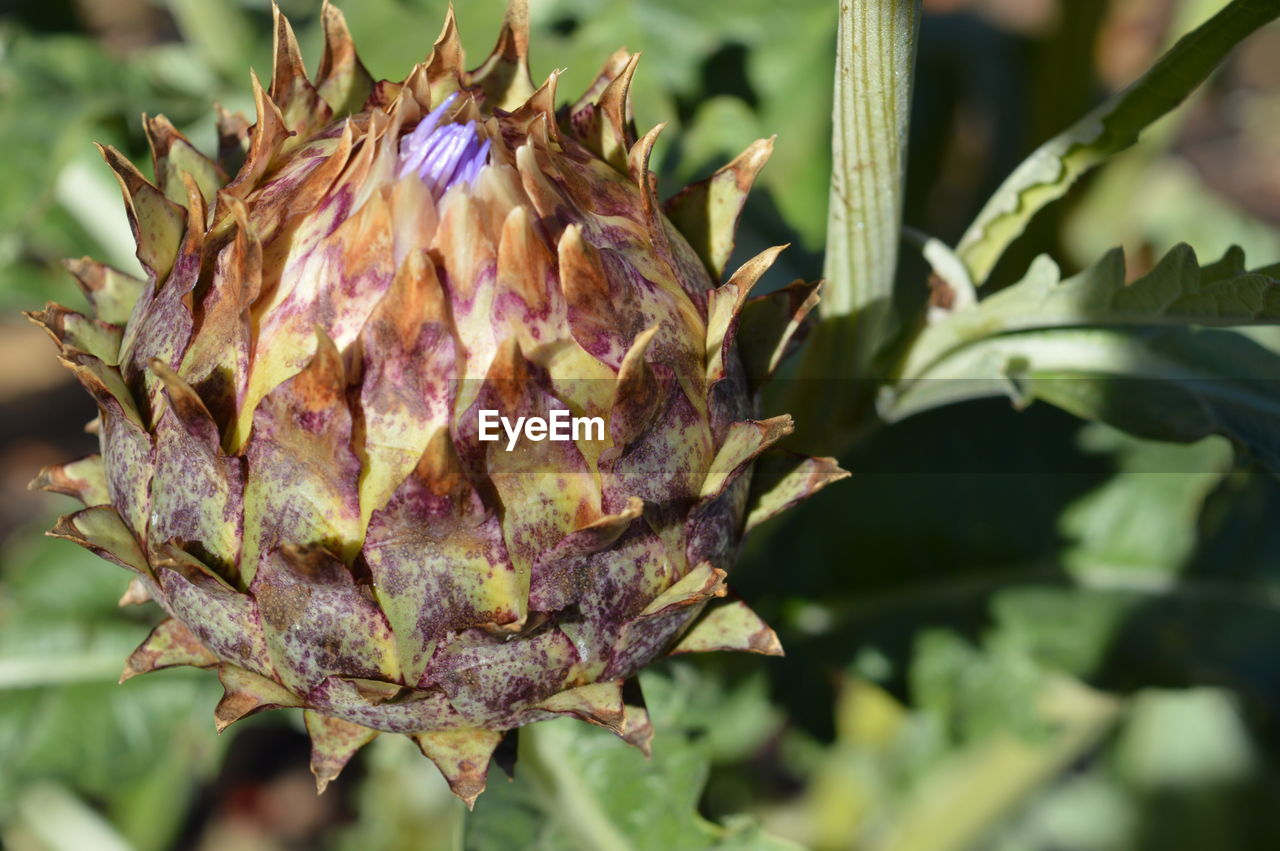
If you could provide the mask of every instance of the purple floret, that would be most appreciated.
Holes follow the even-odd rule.
[[[454,92],[421,120],[416,128],[401,140],[399,178],[415,171],[438,198],[457,183],[469,183],[475,180],[480,170],[487,162],[490,146],[489,140],[481,138],[477,121],[440,125],[445,113],[458,97]]]

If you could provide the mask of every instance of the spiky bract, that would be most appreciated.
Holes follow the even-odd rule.
[[[122,604],[154,600],[169,615],[129,659],[124,677],[180,664],[216,668],[227,693],[215,712],[219,728],[265,707],[304,707],[321,788],[378,731],[409,734],[468,803],[482,790],[489,758],[505,731],[548,717],[573,714],[647,749],[651,726],[629,681],[660,653],[726,649],[780,653],[776,637],[740,600],[717,601],[743,532],[842,474],[830,459],[803,459],[748,509],[748,473],[755,459],[791,429],[787,416],[754,421],[752,395],[790,346],[817,295],[803,282],[756,300],[747,295],[780,249],[765,251],[720,284],[744,196],[771,148],[766,140],[662,207],[648,161],[658,130],[634,136],[627,94],[637,57],[616,53],[586,95],[556,114],[554,74],[536,91],[527,72],[525,7],[513,2],[494,54],[468,73],[451,14],[429,58],[400,83],[372,81],[357,57],[340,12],[324,6],[325,52],[316,81],[307,79],[289,23],[277,10],[274,73],[269,91],[254,82],[257,122],[220,113],[220,157],[206,159],[164,117],[145,119],[154,155],[154,184],[112,148],[103,154],[120,179],[145,281],[86,259],[69,264],[97,313],[93,319],[53,305],[34,317],[58,340],[64,361],[98,401],[101,454],[42,472],[37,485],[79,497],[88,508],[63,518],[52,533],[88,547],[136,574]],[[481,408],[516,418],[564,409],[608,422],[604,440],[481,442],[476,431]]]

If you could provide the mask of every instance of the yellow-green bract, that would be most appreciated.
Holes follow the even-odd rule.
[[[218,728],[265,707],[303,707],[313,742],[313,767],[321,788],[379,731],[409,734],[469,804],[482,791],[489,757],[506,731],[553,715],[576,715],[647,749],[650,722],[629,680],[659,654],[724,649],[780,653],[775,635],[740,601],[718,599],[747,523],[751,464],[791,429],[788,416],[755,421],[753,393],[796,339],[817,287],[803,282],[754,300],[747,295],[780,249],[766,250],[720,284],[743,199],[770,146],[765,141],[662,206],[647,162],[659,128],[638,139],[632,130],[627,95],[637,57],[615,53],[585,96],[556,113],[554,75],[535,90],[526,65],[526,7],[513,2],[493,55],[468,73],[451,14],[429,58],[399,83],[372,81],[357,57],[340,12],[324,6],[325,52],[315,81],[306,76],[289,23],[276,11],[275,65],[269,91],[254,82],[257,122],[220,114],[221,156],[207,159],[162,116],[145,120],[154,155],[154,184],[112,148],[103,154],[120,179],[146,281],[86,259],[69,264],[97,313],[93,319],[53,305],[33,316],[57,339],[65,362],[97,400],[102,454],[43,471],[36,485],[76,496],[88,507],[62,519],[54,530],[134,572],[122,604],[154,600],[169,615],[128,660],[124,677],[180,664],[217,669],[227,694],[215,711]],[[603,440],[521,441],[511,450],[477,435],[477,411],[545,420],[555,409],[605,422]],[[750,522],[760,522],[843,474],[832,460],[796,458],[791,473],[752,499]]]

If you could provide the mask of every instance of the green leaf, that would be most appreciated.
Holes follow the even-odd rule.
[[[1134,702],[1133,709],[1118,742],[1119,770],[1140,788],[1151,789],[1193,788],[1198,785],[1229,784],[1247,779],[1254,767],[1255,753],[1239,709],[1230,693],[1210,687],[1181,691],[1145,691]]]
[[[204,672],[169,671],[117,685],[117,678],[130,651],[148,634],[155,607],[119,609],[114,602],[129,581],[127,572],[67,543],[39,537],[35,529],[22,529],[0,553],[0,766],[0,828],[27,825],[27,816],[45,806],[25,810],[18,791],[42,783],[58,784],[69,795],[86,797],[103,805],[129,846],[142,850],[169,847],[185,816],[184,801],[214,766],[228,739],[214,737],[211,713],[221,691],[215,678]],[[158,811],[153,803],[160,792],[170,804]],[[74,847],[98,847],[88,840]]]
[[[454,851],[460,847],[465,808],[452,793],[440,772],[405,736],[381,735],[359,753],[364,775],[356,789],[353,810],[356,819],[338,833],[336,847],[342,851],[398,851],[411,848],[415,851]],[[524,841],[516,837],[510,847],[522,847]],[[506,780],[495,777],[492,784],[506,786]],[[519,821],[508,811],[506,822]]]
[[[1271,848],[1277,843],[1277,824],[1269,803],[1275,800],[1276,773],[1266,757],[1270,749],[1260,743],[1247,722],[1250,712],[1246,696],[1215,688],[1199,687],[1182,690],[1147,690],[1136,695],[1131,715],[1117,738],[1113,761],[1115,774],[1133,790],[1134,796],[1156,811],[1147,814],[1142,846],[1162,849],[1233,848]]]
[[[1041,719],[1054,725],[1041,742],[1029,741],[1009,731],[997,731],[953,752],[933,769],[906,797],[886,840],[876,846],[884,851],[959,851],[970,848],[1005,820],[1041,786],[1056,778],[1095,746],[1118,717],[1119,703],[1068,678],[1050,678],[1039,691],[1023,695]]]
[[[1061,234],[1066,256],[1088,262],[1120,244],[1134,257],[1139,251],[1153,250],[1158,257],[1183,241],[1190,243],[1202,257],[1219,256],[1234,244],[1241,246],[1249,257],[1280,257],[1280,234],[1273,224],[1250,212],[1236,201],[1217,192],[1200,171],[1190,161],[1175,155],[1158,156],[1148,149],[1146,135],[1138,145],[1115,158],[1087,187],[1074,204]],[[1256,132],[1264,135],[1267,131],[1260,127]]]
[[[248,46],[260,40],[255,38],[254,25],[246,9],[235,3],[211,3],[200,0],[169,0],[166,4],[186,41],[206,64],[230,78],[244,79],[254,57]]]
[[[1207,498],[1231,469],[1232,453],[1229,444],[1217,436],[1186,446],[1135,439],[1096,423],[1082,432],[1082,441],[1092,452],[1110,451],[1118,473],[1100,487],[1080,498],[1061,515],[1058,527],[1071,543],[1062,554],[1064,566],[1072,576],[1095,587],[1107,584],[1158,589],[1163,585],[1178,581],[1178,574],[1193,557],[1199,537],[1197,525]]]
[[[1058,517],[1058,530],[1065,543],[1058,557],[1070,580],[1064,587],[1026,586],[1006,589],[994,596],[990,607],[1002,648],[1017,649],[1042,665],[1082,677],[1098,677],[1116,647],[1126,620],[1152,598],[1175,595],[1193,600],[1250,594],[1250,589],[1216,580],[1213,588],[1184,575],[1201,541],[1200,524],[1206,500],[1230,468],[1232,452],[1226,441],[1215,437],[1189,445],[1140,440],[1096,422],[1081,429],[1079,446],[1092,455],[1108,458],[1117,472],[1071,504]]]
[[[1013,649],[1030,657],[1043,667],[1081,677],[1095,677],[1102,666],[1126,620],[1146,598],[1106,591],[1095,591],[1073,587],[1048,587],[1026,584],[1001,591],[991,601],[991,613],[996,625],[997,640],[1001,647]]]
[[[646,671],[641,677],[656,733],[650,760],[606,731],[569,719],[542,722],[520,729],[515,781],[508,783],[497,770],[490,773],[489,786],[466,825],[465,847],[479,851],[516,847],[594,851],[658,849],[788,849],[796,847],[765,834],[750,820],[736,818],[718,826],[698,815],[697,807],[707,775],[713,742],[689,727],[705,714],[697,696],[700,692],[686,665],[670,665],[675,680],[660,672]],[[740,709],[726,713],[739,723],[750,715]]]
[[[1021,234],[1030,220],[1045,206],[1064,195],[1078,178],[1114,154],[1131,146],[1146,127],[1173,109],[1207,78],[1234,46],[1260,27],[1280,15],[1280,6],[1272,0],[1234,0],[1226,8],[1177,43],[1141,79],[1041,146],[1006,179],[964,234],[956,248],[977,284],[985,281],[1008,246]]]
[[[1238,332],[1212,329],[1142,327],[1133,329],[1077,328],[1043,329],[988,337],[955,350],[914,378],[882,395],[881,414],[891,422],[932,407],[993,395],[1009,395],[1019,407],[1041,398],[1085,419],[1102,421],[1141,437],[1187,443],[1217,433],[1251,449],[1269,468],[1280,471],[1280,381],[1280,356]]]
[[[810,786],[796,804],[788,805],[800,835],[813,847],[927,851],[988,847],[976,844],[1004,822],[1042,786],[1052,782],[1094,747],[1118,716],[1121,703],[1074,680],[1038,666],[1020,647],[988,641],[978,648],[951,632],[931,631],[918,640],[910,673],[911,706],[902,706],[879,688],[855,679],[842,682],[837,703],[837,738],[832,747],[818,757]]]
[[[1043,328],[1087,326],[1191,324],[1231,326],[1280,323],[1280,271],[1274,266],[1248,273],[1242,251],[1233,247],[1219,261],[1201,268],[1194,251],[1184,243],[1171,250],[1151,272],[1127,284],[1123,251],[1113,250],[1091,268],[1062,282],[1057,265],[1045,255],[1037,258],[1022,281],[928,326],[914,342],[900,374],[908,378],[920,376],[942,356],[968,343],[993,335]]]
[[[1028,741],[1041,740],[1050,728],[1030,697],[1045,687],[1045,674],[1030,658],[1020,653],[995,651],[980,652],[952,632],[925,632],[917,642],[916,657],[910,672],[913,703],[925,711],[932,713],[946,724],[955,740],[960,743],[980,741],[998,733],[1010,732]]]

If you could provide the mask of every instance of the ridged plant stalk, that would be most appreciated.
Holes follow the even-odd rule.
[[[826,452],[841,449],[868,419],[873,407],[876,355],[894,334],[892,303],[902,223],[908,128],[920,14],[920,0],[842,0],[839,11],[832,140],[833,158],[821,318],[792,391],[800,396],[799,406],[810,413],[812,430],[805,429],[805,440],[819,440]]]

